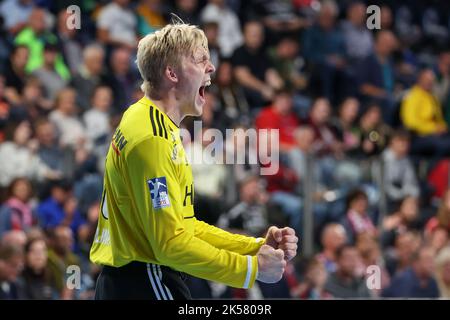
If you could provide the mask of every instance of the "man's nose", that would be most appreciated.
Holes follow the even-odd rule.
[[[213,62],[209,61],[206,72],[208,74],[214,73],[216,69],[215,70],[215,66],[211,63]]]

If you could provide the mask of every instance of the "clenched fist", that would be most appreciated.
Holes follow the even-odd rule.
[[[279,249],[275,249],[268,245],[263,245],[260,249],[257,254],[258,262],[258,275],[257,280],[266,283],[276,283],[281,279],[284,272],[286,266],[286,262],[284,258],[284,254],[283,250]]]
[[[295,257],[297,253],[298,244],[298,238],[295,234],[294,229],[287,227],[281,229],[274,226],[269,228],[266,237],[266,244],[270,246],[275,249],[281,249],[284,253],[284,257],[286,261],[289,261]]]

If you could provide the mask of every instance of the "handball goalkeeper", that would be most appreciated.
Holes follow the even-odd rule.
[[[104,180],[104,188],[97,230],[90,254],[92,262],[103,265],[103,269],[97,280],[95,299],[146,299],[163,300],[192,298],[184,281],[185,274],[222,283],[236,288],[251,288],[256,280],[267,283],[274,283],[281,279],[287,262],[296,255],[298,240],[293,229],[270,227],[265,238],[254,238],[230,233],[196,219],[193,208],[194,196],[193,177],[180,137],[179,125],[186,115],[197,116],[201,114],[205,99],[205,89],[211,82],[210,75],[216,70],[210,61],[207,40],[203,31],[194,26],[182,23],[173,23],[147,36],[139,42],[137,54],[137,65],[143,80],[142,89],[146,95],[127,109],[114,135],[106,158]]]

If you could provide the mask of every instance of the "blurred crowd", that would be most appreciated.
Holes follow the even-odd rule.
[[[140,77],[135,62],[138,39],[161,28],[176,16],[205,30],[212,60],[216,68],[202,117],[185,121],[183,127],[193,132],[193,120],[201,120],[203,129],[193,141],[184,140],[186,150],[193,153],[212,143],[218,151],[241,150],[246,156],[245,164],[193,163],[196,214],[201,220],[235,232],[261,237],[269,225],[292,226],[302,238],[307,214],[312,219],[314,253],[308,255],[300,250],[298,257],[288,267],[282,281],[273,285],[258,283],[250,290],[236,289],[194,278],[187,279],[194,298],[285,298],[308,299],[404,297],[450,298],[450,90],[450,2],[433,0],[392,1],[266,0],[101,0],[0,0],[0,299],[92,299],[99,267],[89,263],[89,249],[95,235],[103,184],[104,159],[113,133],[127,107],[142,96]],[[276,175],[260,176],[261,165],[249,162],[251,152],[236,133],[221,144],[201,136],[208,129],[278,129],[280,158]],[[373,4],[380,8],[380,29],[368,28],[366,7]],[[80,8],[79,16],[66,8],[74,4]],[[79,267],[79,273],[67,272],[74,265]]]

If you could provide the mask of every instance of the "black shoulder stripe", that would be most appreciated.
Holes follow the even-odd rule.
[[[153,110],[154,110],[153,106],[150,106],[150,118],[153,131],[154,136],[156,136],[157,135],[155,122],[154,117],[154,115]]]
[[[159,136],[162,137],[163,137],[163,130],[160,119],[160,114],[159,110],[155,109],[155,114],[156,120],[159,130]]]
[[[168,138],[168,136],[166,128],[164,121],[164,115],[161,113],[160,113],[162,126],[164,131],[164,136],[167,140]]]

